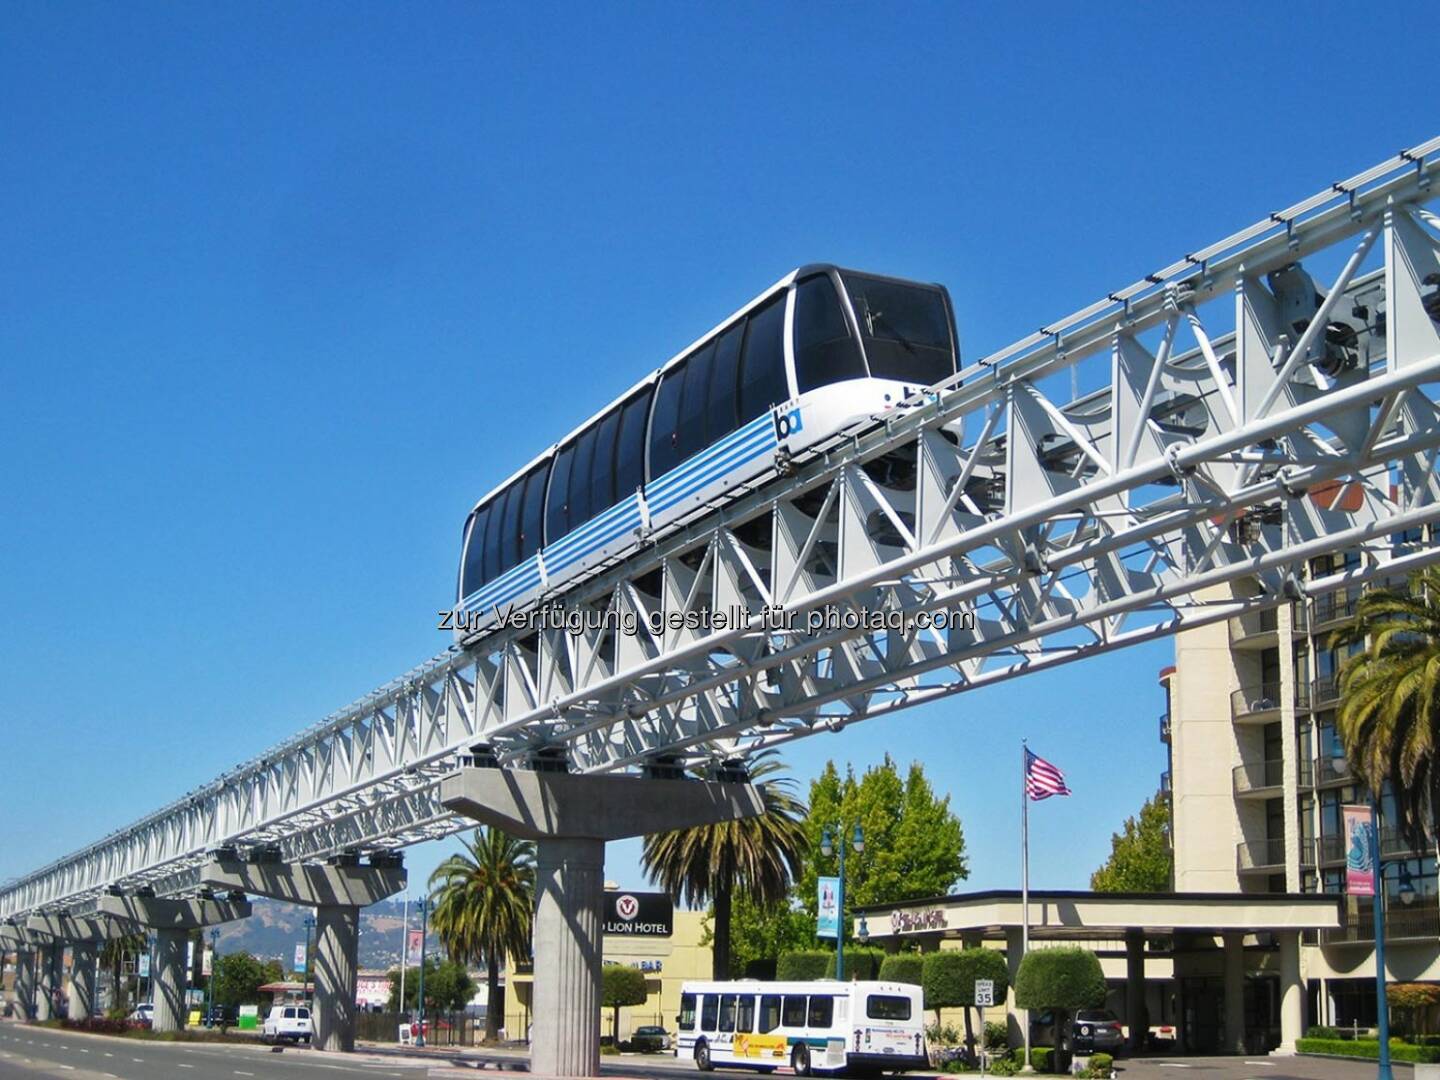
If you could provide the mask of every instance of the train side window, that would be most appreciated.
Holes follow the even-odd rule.
[[[807,1019],[807,1026],[814,1028],[827,1028],[832,1026],[835,1000],[833,996],[827,995],[812,995],[809,999],[809,1009]]]
[[[818,275],[802,281],[796,289],[794,325],[794,348],[797,388],[800,393],[843,380],[865,377],[865,365],[846,319],[834,284],[828,276]]]
[[[644,482],[644,463],[646,428],[653,388],[649,386],[632,398],[623,406],[621,423],[617,443],[615,477],[615,493],[616,503],[622,501],[634,493]]]
[[[701,1020],[701,1030],[714,1033],[717,1025],[719,998],[716,994],[707,994],[702,997]]]
[[[530,472],[525,482],[525,490],[520,521],[520,539],[519,558],[522,562],[535,554],[542,544],[545,490],[549,467],[549,460]]]
[[[483,541],[483,580],[487,583],[494,580],[500,574],[500,549],[498,539],[503,508],[504,491],[490,500]]]
[[[760,1004],[758,1032],[767,1033],[774,1031],[781,1023],[781,997],[777,995],[762,995]]]
[[[592,501],[591,506],[592,516],[597,516],[615,504],[614,482],[616,439],[621,416],[620,409],[616,408],[607,414],[596,427],[597,432],[592,464],[591,483]]]
[[[577,440],[572,469],[568,508],[569,523],[571,530],[577,529],[591,518],[593,509],[591,499],[590,477],[595,439],[596,428],[593,424]]]
[[[707,444],[713,444],[737,428],[739,421],[738,401],[740,353],[745,323],[738,322],[718,338],[711,371],[707,410]]]
[[[489,506],[482,508],[474,515],[467,536],[460,594],[458,599],[462,599],[474,592],[484,584],[483,570],[484,530],[489,511]]]
[[[677,426],[677,439],[678,461],[685,461],[707,445],[706,426],[710,370],[715,351],[715,342],[710,342],[689,357],[686,363],[686,373]]]
[[[567,510],[569,483],[574,447],[573,443],[562,450],[556,457],[552,471],[547,500],[546,519],[546,544],[553,544],[561,538],[569,531]]]
[[[521,506],[523,499],[523,480],[514,482],[507,488],[501,538],[501,565],[500,572],[503,573],[518,564]]]
[[[785,295],[781,293],[752,315],[748,321],[741,365],[739,400],[741,424],[754,419],[773,405],[788,400],[789,394],[785,370],[783,340]]]
[[[679,417],[679,408],[686,364],[682,362],[666,372],[660,381],[650,428],[649,480],[654,480],[673,468],[680,460],[677,452],[676,427]]]

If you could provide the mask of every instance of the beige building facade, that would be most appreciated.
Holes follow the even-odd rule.
[[[1305,1024],[1365,1027],[1376,1022],[1373,903],[1368,899],[1345,897],[1341,806],[1367,802],[1367,791],[1354,783],[1335,734],[1336,672],[1345,655],[1331,646],[1331,634],[1353,615],[1360,588],[1352,587],[1191,630],[1176,636],[1175,665],[1160,674],[1166,702],[1160,732],[1169,749],[1173,817],[1174,887],[1178,892],[1331,895],[1340,897],[1340,926],[1302,935],[1300,972],[1305,988]],[[1393,981],[1440,980],[1440,902],[1437,898],[1435,851],[1415,848],[1394,827],[1389,794],[1380,801],[1380,844],[1386,908],[1388,977]],[[1268,966],[1275,945],[1263,935],[1246,935],[1246,989],[1258,1002],[1274,993]],[[1339,555],[1316,561],[1305,570],[1313,578],[1336,573],[1355,563]],[[1220,601],[1232,598],[1228,586],[1209,598]]]

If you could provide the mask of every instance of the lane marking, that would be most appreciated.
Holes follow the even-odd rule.
[[[254,1076],[254,1073],[238,1070],[234,1070],[235,1075],[242,1076]]]
[[[194,1066],[189,1064],[183,1063],[177,1063],[176,1066],[178,1068],[188,1068],[186,1069],[194,1068]]]

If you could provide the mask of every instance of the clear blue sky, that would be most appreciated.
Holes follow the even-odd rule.
[[[795,264],[825,259],[948,284],[968,355],[979,356],[1277,208],[1436,133],[1428,7],[1365,17],[1354,6],[1136,6],[935,4],[526,5],[9,3],[0,42],[0,390],[4,504],[0,528],[0,878],[22,873],[156,807],[444,647],[434,613],[450,601],[462,518],[479,493]],[[1076,796],[1035,813],[1032,874],[1040,886],[1084,886],[1119,821],[1153,791],[1164,761],[1155,675],[1172,653],[1162,642],[797,745],[790,762],[807,781],[830,755],[866,766],[888,750],[903,763],[919,757],[964,820],[975,887],[1017,884],[1017,744],[1021,736],[1068,771]],[[611,850],[610,876],[640,884],[634,843]],[[442,855],[433,846],[410,859],[426,872]]]

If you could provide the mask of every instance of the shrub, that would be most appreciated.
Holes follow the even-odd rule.
[[[991,1075],[1000,1076],[1016,1076],[1020,1070],[1020,1065],[1010,1057],[1001,1057],[992,1062],[989,1070]]]
[[[1047,1073],[1052,1072],[1055,1061],[1053,1048],[1047,1047],[1032,1047],[1030,1062],[1032,1068],[1039,1072]]]
[[[1338,1039],[1340,1036],[1338,1030],[1332,1026],[1318,1025],[1312,1025],[1306,1033],[1306,1037],[1313,1039]]]
[[[1379,1059],[1379,1042],[1375,1039],[1325,1039],[1308,1037],[1297,1040],[1296,1047],[1299,1053],[1330,1055],[1370,1060]],[[1391,1041],[1390,1052],[1393,1060],[1414,1063],[1440,1063],[1440,1046],[1419,1046]]]
[[[984,1025],[983,1034],[983,1044],[986,1049],[993,1050],[1004,1048],[1008,1043],[1008,1026],[1002,1022],[988,1022]]]
[[[973,1047],[970,1007],[975,1007],[975,982],[987,978],[994,983],[995,1001],[1003,1000],[1008,988],[1008,971],[1004,954],[990,949],[974,948],[962,950],[942,950],[924,955],[922,973],[925,1007],[937,1010],[948,1007],[963,1007],[965,1011],[966,1045]]]
[[[1088,1067],[1078,1075],[1095,1080],[1109,1080],[1113,1067],[1113,1058],[1109,1053],[1098,1052],[1090,1056]]]
[[[778,981],[814,981],[824,977],[833,959],[833,954],[824,950],[803,950],[780,954],[776,966],[776,977]]]
[[[880,966],[878,977],[881,981],[894,982],[916,985],[922,985],[923,957],[915,953],[901,953],[886,956]]]
[[[871,981],[876,979],[882,962],[887,958],[882,948],[853,947],[846,949],[844,959],[844,981],[862,980]],[[835,978],[836,960],[835,954],[829,953],[824,978]]]
[[[925,1034],[927,1042],[936,1046],[953,1046],[959,1042],[959,1033],[953,1025],[937,1023],[926,1025]]]

